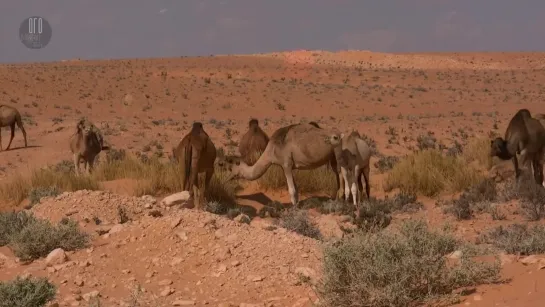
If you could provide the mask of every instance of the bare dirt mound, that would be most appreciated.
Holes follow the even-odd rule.
[[[79,301],[88,300],[97,295],[106,306],[127,306],[130,300],[136,300],[145,306],[197,305],[230,306],[309,306],[317,299],[310,285],[319,273],[321,254],[316,241],[264,223],[244,224],[208,213],[189,209],[163,209],[164,216],[154,217],[144,214],[145,207],[153,206],[154,198],[126,197],[105,192],[78,191],[73,193],[65,193],[55,198],[46,198],[32,209],[37,216],[55,221],[67,216],[76,221],[87,231],[93,233],[93,248],[68,254],[68,262],[50,267],[46,267],[43,259],[24,267],[24,271],[35,276],[46,276],[60,288],[56,300],[63,306],[75,306],[89,304]],[[119,203],[126,207],[131,220],[123,224],[96,225],[91,217],[95,216],[102,221],[115,221],[118,215],[116,207]],[[12,277],[22,273],[21,266],[6,269],[7,274]]]

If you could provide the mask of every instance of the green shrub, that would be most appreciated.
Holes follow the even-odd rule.
[[[448,265],[445,256],[461,247],[461,243],[447,231],[431,231],[425,222],[411,220],[403,223],[398,231],[386,230],[379,232],[359,232],[334,244],[326,246],[324,252],[324,277],[318,291],[325,306],[374,306],[379,307],[404,306],[414,306],[434,298],[452,295],[452,291],[460,287],[476,285],[482,283],[492,282],[498,279],[500,267],[498,262],[491,264],[474,262],[465,252],[458,264]]]
[[[56,287],[45,278],[38,278],[34,279],[17,277],[16,279],[10,281],[0,282],[0,307],[41,307],[46,305],[49,301],[53,300],[56,294]]]

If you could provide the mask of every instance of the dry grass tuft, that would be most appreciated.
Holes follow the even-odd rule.
[[[101,189],[100,182],[126,178],[138,179],[135,196],[150,195],[155,195],[178,192],[182,190],[181,174],[183,173],[183,166],[177,163],[169,162],[163,162],[156,158],[149,159],[144,161],[135,157],[127,155],[117,159],[108,159],[97,166],[91,176],[75,176],[72,168],[68,167],[69,163],[62,162],[55,166],[51,166],[45,169],[34,170],[28,178],[18,175],[12,181],[0,186],[0,200],[18,203],[30,196],[32,189],[55,187],[59,192],[82,190],[80,189],[97,190]],[[209,187],[207,194],[208,200],[231,204],[235,204],[235,196],[239,186],[237,182],[224,182],[228,175],[220,170],[216,170]],[[201,175],[199,182],[204,182],[204,175]]]
[[[493,165],[493,158],[489,155],[490,151],[490,139],[486,138],[478,138],[480,139],[475,139],[470,142],[463,150],[462,157],[469,163],[476,161],[482,166],[484,166],[488,171]]]
[[[444,191],[457,192],[474,185],[482,179],[482,175],[475,169],[468,165],[465,160],[457,157],[447,156],[442,155],[440,151],[432,149],[416,152],[405,158],[395,165],[386,179],[385,186],[385,190],[388,191],[397,188],[404,192],[413,193],[419,193],[426,196],[435,196]]]

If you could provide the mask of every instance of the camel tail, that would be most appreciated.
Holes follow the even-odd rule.
[[[184,166],[184,172],[182,184],[183,184],[183,189],[187,191],[188,191],[190,186],[189,181],[191,173],[192,153],[192,147],[191,142],[188,142],[184,148],[184,162],[183,160]]]

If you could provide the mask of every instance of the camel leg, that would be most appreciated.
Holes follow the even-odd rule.
[[[541,185],[543,184],[543,167],[540,162],[537,158],[532,161],[532,165],[533,173],[536,184]]]
[[[205,196],[210,185],[210,182],[213,176],[214,172],[215,171],[213,167],[209,169],[207,169],[205,175],[206,175],[203,188],[202,190],[203,196]],[[203,198],[204,201],[204,197]]]
[[[518,165],[518,161],[516,155],[517,154],[513,155],[512,161],[514,166],[515,172],[515,178],[518,179],[520,175],[520,171]]]
[[[350,194],[350,186],[347,174],[347,170],[343,167],[341,167],[341,177],[340,177],[344,184],[344,200],[347,201],[348,201]]]
[[[284,166],[284,172],[286,179],[288,187],[288,191],[290,195],[290,199],[294,207],[298,205],[298,197],[297,190],[296,186],[294,182],[293,174],[291,166]]]
[[[1,132],[2,128],[0,125],[0,151],[3,151],[2,146],[2,139],[1,135],[2,133]]]
[[[90,175],[94,167],[94,165],[95,157],[93,157],[89,159],[87,166],[87,174]]]
[[[369,166],[365,166],[362,172],[363,176],[364,177],[359,179],[361,183],[362,179],[365,181],[365,186],[367,197],[367,199],[370,199],[370,181],[369,183],[370,168]],[[361,190],[363,194],[363,182],[362,184]]]
[[[25,147],[28,147],[27,142],[27,135],[21,120],[22,119],[18,118],[20,119],[16,121],[17,125],[21,131],[24,137]]]
[[[80,162],[79,156],[76,152],[74,155],[73,153],[73,159],[75,170],[76,177],[77,176],[79,176],[79,160]]]
[[[196,209],[200,209],[201,205],[200,197],[201,191],[199,190],[198,181],[198,173],[197,175],[192,183],[193,196],[194,202],[194,206]]]
[[[10,126],[11,133],[10,138],[10,140],[6,149],[7,150],[9,150],[13,139],[14,138],[15,128],[15,123],[12,123]]]
[[[336,157],[337,156],[333,155],[330,159],[330,165],[332,169],[332,170],[335,174],[336,186],[336,191],[335,189],[336,194],[334,198],[332,196],[332,199],[338,200],[342,197],[343,191],[343,179],[337,163]]]

